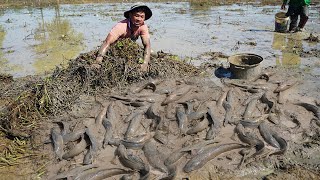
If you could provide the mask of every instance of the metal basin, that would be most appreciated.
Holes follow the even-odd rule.
[[[249,80],[254,78],[261,73],[261,68],[260,64],[263,60],[264,59],[260,56],[255,54],[246,53],[242,53],[240,54],[236,54],[229,57],[228,60],[230,64],[230,71],[232,72],[233,78],[240,79],[245,79]]]

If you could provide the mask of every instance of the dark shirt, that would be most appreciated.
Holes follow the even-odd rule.
[[[283,3],[286,4],[288,3],[289,5],[298,6],[303,6],[308,5],[309,7],[310,3],[310,0],[287,0],[283,0]],[[289,1],[289,3],[287,2]]]

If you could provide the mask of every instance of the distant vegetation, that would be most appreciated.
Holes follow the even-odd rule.
[[[122,2],[135,2],[137,1],[129,0],[125,0],[127,1],[121,0],[0,0],[0,8],[9,7],[16,7],[31,6],[40,7],[53,6],[59,4],[74,4],[95,3],[104,3],[113,2],[113,3],[117,2],[121,3]],[[243,4],[244,3],[260,3],[263,5],[275,5],[279,4],[279,5],[283,2],[280,0],[154,0],[148,1],[144,0],[140,0],[140,1],[151,2],[190,2],[191,5],[196,6],[203,6],[222,5],[239,3]],[[315,4],[319,3],[320,1],[320,0],[314,0],[316,1],[311,1]]]

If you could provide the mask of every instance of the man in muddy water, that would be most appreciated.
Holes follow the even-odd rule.
[[[283,5],[282,3],[281,9],[284,10],[286,9],[286,5],[288,2],[289,6],[288,11],[287,10],[286,16],[290,17],[290,21],[289,32],[295,32],[302,31],[304,27],[308,20],[309,9],[308,11],[308,9],[310,4],[310,0],[283,0]],[[300,19],[299,24],[297,27],[298,17],[300,14]]]
[[[148,27],[144,22],[144,21],[149,19],[152,15],[152,12],[149,7],[141,3],[136,3],[129,10],[124,12],[125,19],[119,22],[112,28],[107,37],[101,46],[99,50],[97,55],[96,60],[93,64],[93,67],[99,68],[103,60],[103,57],[106,53],[110,46],[120,38],[130,38],[135,41],[139,38],[140,35],[144,48],[144,60],[141,66],[141,71],[148,71],[148,65],[150,61],[150,55],[151,51],[150,38]]]

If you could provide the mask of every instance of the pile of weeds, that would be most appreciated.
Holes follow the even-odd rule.
[[[200,74],[200,70],[192,65],[184,62],[171,54],[160,52],[151,56],[149,67],[149,71],[145,72],[141,72],[139,63],[143,58],[143,49],[137,44],[129,39],[124,39],[114,44],[103,58],[103,61],[100,68],[93,68],[92,65],[96,58],[97,50],[82,54],[70,62],[67,68],[57,68],[51,77],[47,87],[51,103],[50,112],[56,114],[63,109],[68,109],[79,96],[79,94],[94,94],[100,91],[117,88],[120,89],[136,82],[151,78],[166,78],[175,77],[196,76]]]
[[[41,117],[46,116],[45,101],[48,97],[48,95],[43,87],[43,79],[35,76],[36,77],[29,77],[12,80],[12,82],[8,83],[4,81],[1,81],[0,96],[1,101],[0,108],[0,131],[4,132],[8,139],[13,139],[16,137],[22,139],[31,137],[32,131],[38,128],[38,125]]]
[[[18,148],[4,148],[0,149],[1,166],[12,166],[18,164],[18,160],[27,156],[22,155],[14,156],[11,152],[26,152],[30,147],[30,143],[43,122],[47,121],[52,116],[58,115],[68,111],[76,100],[83,94],[94,95],[99,92],[114,89],[120,89],[131,84],[145,79],[154,78],[166,78],[175,77],[196,76],[200,74],[200,70],[171,54],[160,52],[151,56],[151,60],[148,72],[141,72],[139,63],[143,58],[143,48],[131,40],[125,39],[114,44],[103,58],[103,62],[100,68],[93,68],[92,65],[96,58],[97,50],[81,54],[76,58],[70,61],[67,67],[56,67],[53,73],[46,77],[31,76],[19,79],[12,79],[12,77],[3,75],[0,80],[3,86],[0,87],[0,99],[5,101],[0,103],[0,138],[11,140],[13,146]],[[27,142],[22,144],[20,142]],[[10,145],[5,147],[11,147]]]
[[[42,166],[46,162],[42,161],[45,155],[39,151],[38,147],[40,142],[33,142],[34,132],[37,131],[41,124],[41,120],[46,116],[46,111],[43,106],[42,102],[44,98],[43,82],[42,78],[34,76],[35,77],[29,77],[14,79],[9,76],[1,76],[6,78],[0,79],[1,88],[0,86],[0,165],[0,174],[4,174],[8,173],[17,176],[41,176],[45,170]],[[16,169],[23,170],[17,172]],[[25,171],[27,166],[28,172]],[[29,166],[30,163],[33,167]]]
[[[63,111],[68,110],[79,96],[84,93],[93,95],[98,92],[113,88],[121,88],[139,81],[150,78],[163,78],[176,77],[195,76],[201,73],[197,68],[180,60],[176,56],[166,53],[160,52],[152,56],[148,72],[141,72],[139,62],[143,57],[143,49],[136,43],[128,39],[124,39],[114,44],[103,58],[103,62],[100,68],[93,68],[92,65],[96,58],[97,50],[81,54],[76,58],[70,61],[67,68],[61,67],[57,67],[50,76],[42,78],[26,78],[22,81],[14,82],[0,89],[3,93],[2,98],[6,98],[11,97],[11,101],[6,104],[6,108],[2,108],[0,116],[0,127],[9,136],[26,138],[32,136],[32,130],[37,128],[37,125],[40,119],[49,115],[54,115],[61,114]]]
[[[13,178],[24,176],[25,177],[33,177],[30,179],[39,179],[45,172],[45,167],[47,163],[46,160],[48,160],[48,155],[44,154],[37,150],[38,149],[35,144],[28,140],[24,139],[15,138],[11,140],[0,136],[1,145],[0,148],[0,174],[8,174],[6,173],[12,174]],[[17,167],[18,171],[14,168],[7,168],[10,167]],[[28,169],[26,172],[23,168],[27,167]],[[4,176],[3,178],[5,179],[8,177]],[[29,166],[30,163],[33,166]]]

